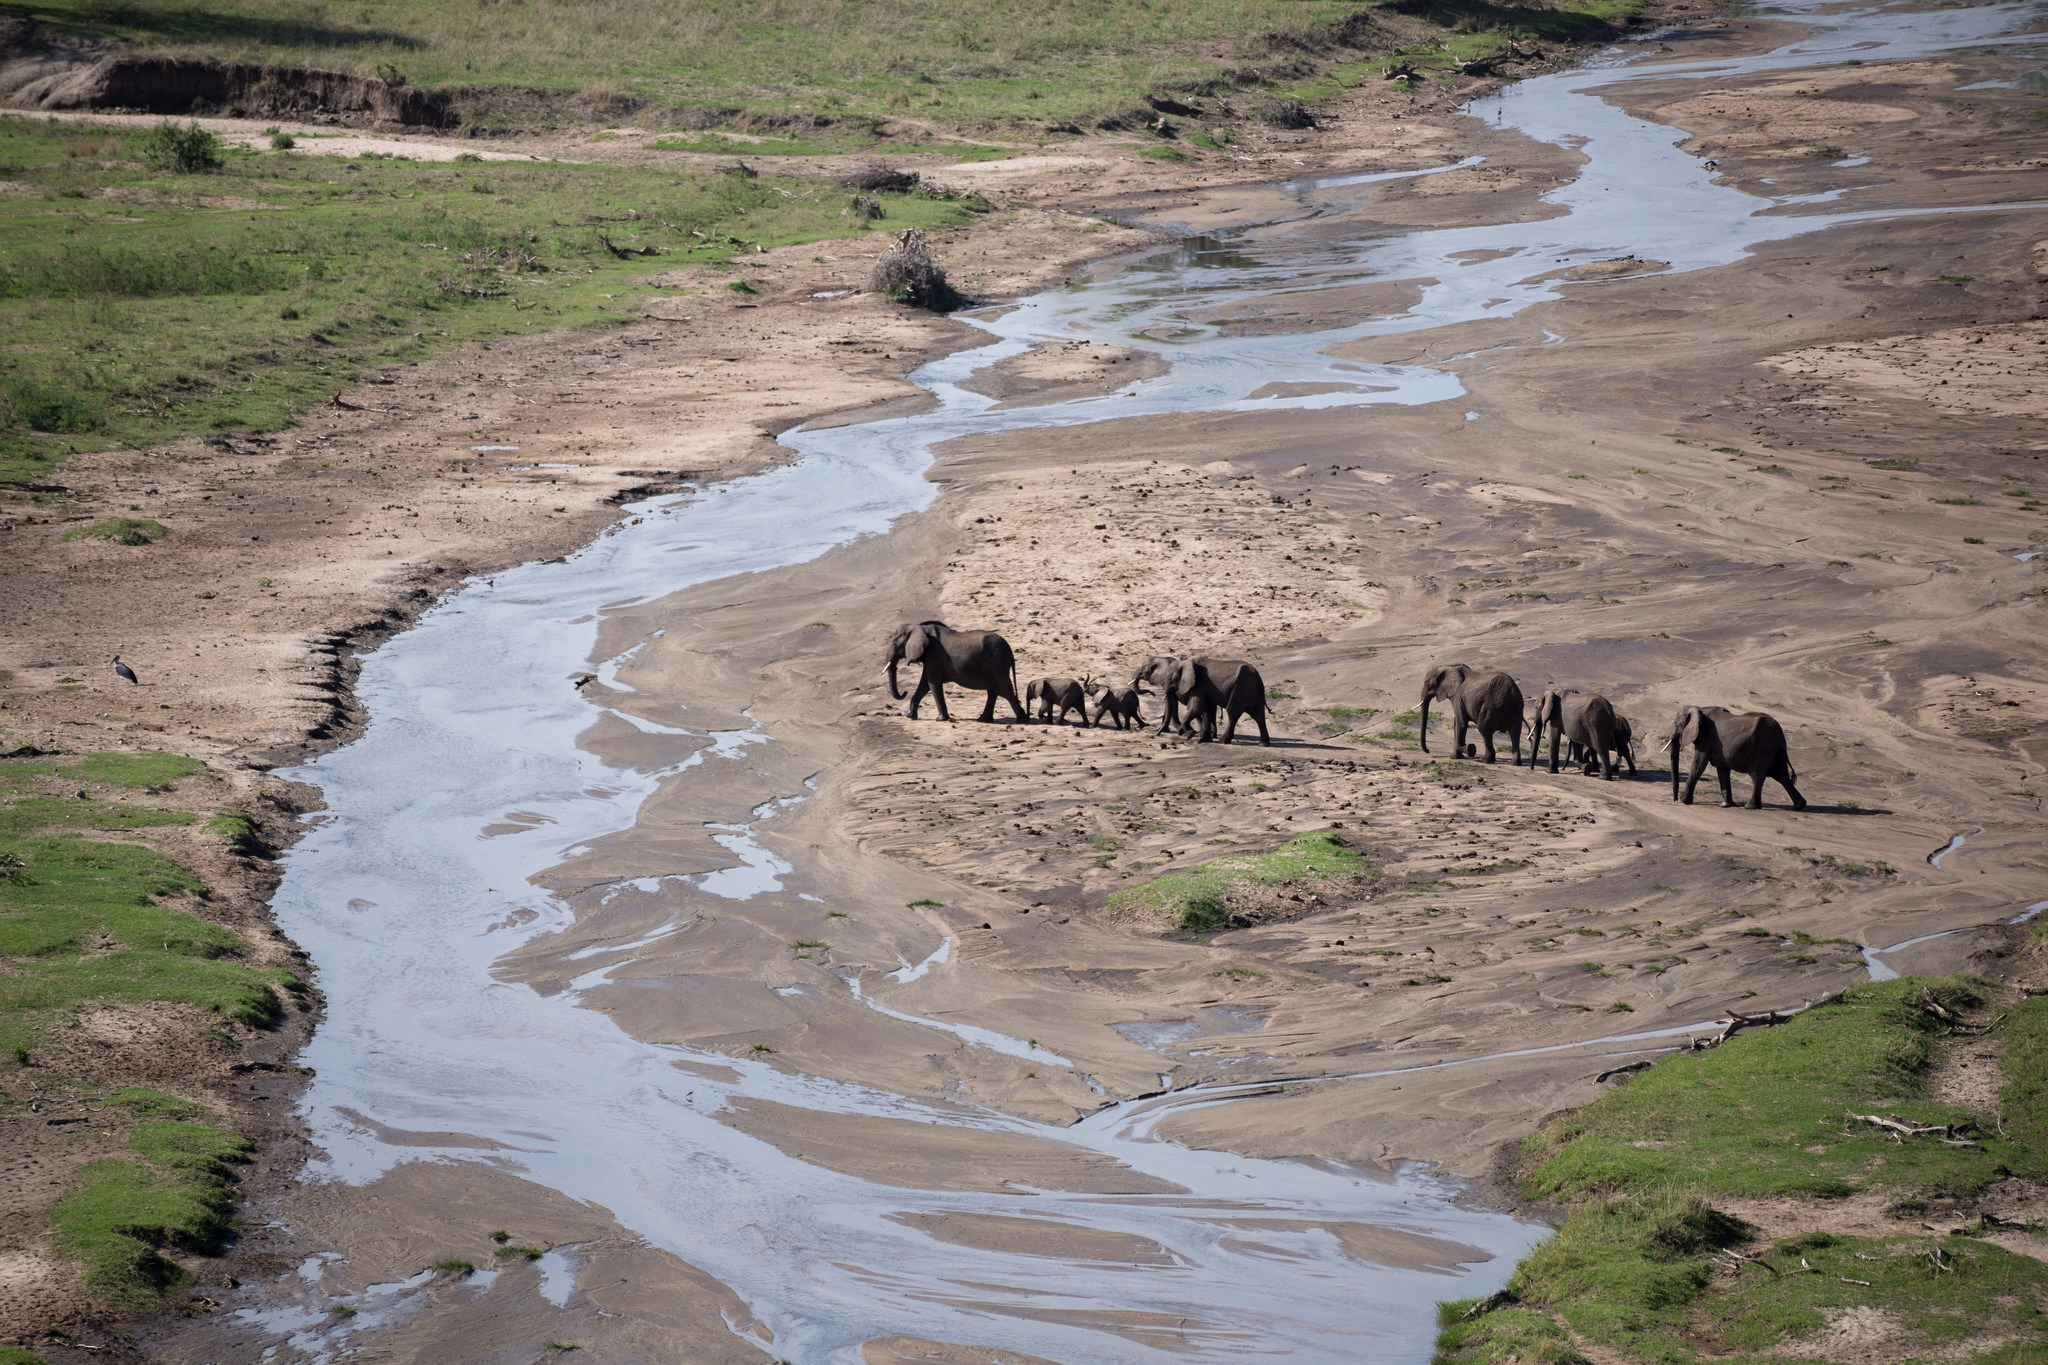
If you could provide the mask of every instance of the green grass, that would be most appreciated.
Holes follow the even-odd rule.
[[[851,129],[852,136],[835,139],[820,138],[742,137],[716,133],[671,136],[654,139],[651,145],[662,150],[763,157],[780,156],[813,157],[868,152],[879,158],[941,152],[963,163],[1005,159],[1018,154],[1019,149],[972,143],[922,142],[884,137],[877,132]]]
[[[299,984],[281,971],[252,968],[233,961],[245,948],[236,934],[157,900],[204,889],[196,877],[157,851],[137,845],[50,837],[0,844],[27,864],[25,881],[0,881],[0,955],[13,969],[0,982],[0,1050],[39,1047],[52,1025],[88,1001],[186,1003],[246,1025],[260,1027],[274,1023],[282,1011],[276,988]]]
[[[123,517],[106,519],[69,532],[61,538],[65,541],[84,539],[105,539],[129,546],[147,545],[170,534],[170,530],[154,519]],[[55,428],[61,430],[77,429],[67,426]]]
[[[1340,879],[1381,875],[1367,861],[1349,849],[1342,837],[1327,830],[1301,834],[1265,854],[1229,855],[1183,871],[1173,872],[1112,896],[1107,904],[1112,911],[1138,911],[1170,914],[1177,928],[1190,933],[1212,933],[1229,926],[1238,915],[1230,903],[1233,897],[1252,895],[1263,889],[1312,886]]]
[[[840,214],[848,192],[831,183],[637,166],[500,163],[471,165],[233,152],[220,174],[158,174],[134,159],[140,135],[94,136],[92,157],[66,155],[81,142],[76,126],[0,117],[0,175],[21,190],[0,198],[0,319],[10,340],[0,367],[0,479],[47,481],[52,464],[78,449],[148,446],[180,434],[274,430],[374,367],[421,359],[463,344],[547,329],[624,321],[654,292],[639,282],[661,271],[696,265],[707,283],[724,283],[740,250],[842,236],[863,229]],[[968,222],[978,205],[911,195],[885,195],[890,229]],[[86,530],[118,539],[154,537],[163,526],[146,518],[121,518]],[[656,247],[660,256],[621,262],[599,244],[600,232],[622,247]],[[289,471],[310,482],[361,478],[355,470],[324,471],[311,464]]]
[[[1523,1180],[1530,1192],[1554,1198],[1599,1191],[1686,1188],[1702,1182],[1743,1197],[1830,1196],[1875,1186],[1915,1193],[1965,1195],[1985,1188],[2002,1165],[2019,1172],[2043,1167],[2043,1153],[1991,1133],[1975,1152],[1895,1141],[1872,1127],[1843,1124],[1843,1111],[1894,1113],[1923,1122],[1962,1122],[1973,1115],[1926,1099],[1922,1074],[1941,1024],[1916,1005],[1923,979],[1865,985],[1784,1025],[1739,1035],[1718,1050],[1669,1058],[1595,1104],[1554,1122],[1529,1140],[1529,1151],[1542,1157]],[[1968,985],[1944,981],[1931,986],[1936,998],[1952,1010],[1975,998]]]
[[[139,1117],[180,1119],[206,1116],[210,1111],[203,1107],[184,1100],[140,1087],[124,1087],[111,1092],[102,1097],[107,1104],[126,1108]]]
[[[204,772],[205,764],[187,756],[154,751],[106,752],[88,755],[74,767],[79,774],[95,782],[146,790],[167,788],[172,782]]]
[[[1831,1198],[1862,1189],[1896,1194],[1895,1206],[1916,1218],[1936,1199],[1974,1195],[2005,1174],[2039,1175],[2048,1149],[2048,1000],[2024,1001],[2004,1016],[2008,1077],[2003,1123],[1929,1100],[1924,1074],[1945,1024],[1921,1006],[1924,991],[1952,1012],[1978,1002],[1969,980],[1921,978],[1866,985],[1775,1028],[1746,1032],[1707,1054],[1677,1053],[1583,1109],[1556,1119],[1524,1144],[1519,1178],[1526,1192],[1570,1207],[1560,1232],[1524,1260],[1499,1300],[1444,1305],[1436,1365],[1583,1364],[1582,1343],[1620,1361],[1675,1365],[1772,1355],[1806,1361],[1801,1341],[1850,1308],[1880,1308],[1903,1334],[1897,1358],[1929,1358],[1968,1337],[2010,1335],[2014,1342],[1972,1362],[2040,1359],[2048,1339],[2039,1305],[2048,1290],[2048,1266],[1968,1236],[1925,1236],[1907,1224],[1895,1235],[1855,1237],[1812,1231],[1770,1246],[1714,1204],[1731,1196],[1807,1198],[1823,1220]],[[1845,1111],[1981,1126],[1974,1146],[1947,1147],[1928,1137],[1899,1140],[1844,1118]]]
[[[116,1158],[89,1163],[76,1173],[72,1190],[50,1211],[55,1244],[59,1252],[81,1263],[86,1283],[112,1300],[130,1305],[190,1282],[190,1275],[158,1250],[164,1247],[211,1255],[223,1252],[230,1236],[238,1197],[232,1182],[231,1164],[246,1161],[253,1145],[237,1135],[203,1125],[180,1122],[140,1122],[129,1133],[128,1146],[148,1163]]]
[[[1132,101],[1157,84],[1213,79],[1226,64],[1289,54],[1313,25],[1341,19],[1356,7],[1341,0],[1184,0],[1165,6],[1097,0],[1047,0],[1027,7],[959,6],[936,0],[872,0],[854,7],[822,0],[790,0],[772,7],[693,0],[616,0],[597,6],[546,0],[508,6],[488,0],[368,0],[342,8],[311,9],[292,0],[220,0],[203,8],[146,0],[112,6],[93,0],[32,0],[27,7],[82,32],[123,38],[152,51],[362,71],[391,66],[417,86],[507,84],[639,99],[663,105],[872,119],[905,115],[962,119],[1026,113],[1049,119],[1074,117]],[[1217,44],[1244,38],[1247,56],[1215,57]]]
[[[0,1365],[48,1365],[44,1358],[23,1348],[7,1346],[0,1346]]]

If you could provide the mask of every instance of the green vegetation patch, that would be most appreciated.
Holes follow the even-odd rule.
[[[237,1199],[230,1166],[247,1160],[254,1146],[240,1136],[203,1125],[183,1122],[144,1122],[134,1125],[127,1144],[149,1164],[115,1158],[91,1163],[78,1170],[73,1190],[50,1211],[58,1251],[83,1263],[86,1282],[118,1301],[131,1301],[174,1289],[190,1281],[189,1273],[161,1253],[164,1247],[210,1255],[222,1252],[232,1232]]]
[[[44,1358],[24,1348],[0,1346],[0,1365],[48,1365]]]
[[[72,531],[61,538],[65,541],[84,539],[107,539],[123,545],[134,546],[147,545],[170,534],[170,530],[154,519],[119,517],[106,519]],[[65,426],[56,430],[86,430],[91,428]]]
[[[1831,1197],[1869,1188],[1898,1191],[1897,1209],[1924,1213],[1927,1199],[1973,1195],[2007,1174],[2038,1175],[2043,1165],[2042,1125],[2048,1124],[2048,1000],[2021,1002],[2000,1023],[2009,1058],[2005,1122],[1931,1101],[1924,1073],[1955,1015],[1979,1002],[1972,981],[1919,978],[1861,986],[1780,1026],[1740,1034],[1711,1052],[1670,1056],[1589,1106],[1554,1121],[1524,1144],[1521,1181],[1531,1193],[1567,1201],[1572,1209],[1559,1233],[1525,1259],[1502,1295],[1443,1306],[1436,1365],[1503,1365],[1510,1360],[1581,1365],[1594,1347],[1624,1361],[1680,1365],[1762,1353],[1799,1360],[1814,1358],[1801,1344],[1857,1309],[1880,1315],[1887,1359],[1964,1358],[1982,1365],[2039,1358],[2048,1344],[2048,1265],[1969,1236],[1845,1236],[1817,1230],[1761,1246],[1755,1230],[1713,1206],[1724,1197],[1804,1197],[1824,1221]],[[1906,1137],[1857,1121],[1857,1113],[1947,1125],[1946,1132]]]
[[[1610,1191],[1700,1187],[1743,1196],[1835,1196],[1873,1185],[1947,1197],[1976,1193],[1998,1178],[2000,1166],[2023,1172],[2041,1168],[2044,1154],[1991,1132],[1975,1138],[1976,1150],[1947,1148],[1931,1140],[1900,1143],[1882,1129],[1844,1120],[1845,1112],[1891,1114],[1925,1123],[1964,1124],[1982,1116],[1927,1099],[1923,1073],[1945,1023],[1922,1006],[1922,992],[1952,1012],[1975,1002],[1973,988],[1958,980],[1903,979],[1864,986],[1779,1026],[1742,1033],[1713,1051],[1669,1057],[1608,1096],[1547,1126],[1525,1143],[1525,1153],[1538,1159],[1523,1180],[1530,1193],[1556,1198]]]
[[[21,1058],[62,1015],[92,1001],[186,1003],[254,1028],[272,1025],[281,1015],[279,972],[259,970],[233,961],[245,948],[234,933],[153,899],[203,891],[197,877],[156,851],[136,845],[54,837],[0,844],[24,864],[21,878],[0,880],[0,954],[11,970],[0,981],[0,1051]]]
[[[93,753],[75,766],[79,774],[96,782],[145,790],[166,788],[173,782],[205,772],[205,764],[187,756],[156,751]]]
[[[1221,857],[1188,870],[1172,872],[1109,898],[1111,911],[1140,911],[1171,914],[1177,928],[1190,933],[1212,933],[1235,924],[1254,922],[1262,917],[1251,910],[1264,892],[1283,887],[1309,887],[1343,879],[1381,876],[1371,864],[1350,849],[1342,837],[1328,830],[1297,835],[1269,853]]]
[[[195,1118],[208,1115],[211,1111],[204,1107],[185,1100],[141,1087],[124,1087],[115,1090],[102,1097],[106,1104],[125,1108],[139,1117],[176,1119]]]
[[[831,181],[676,170],[669,167],[539,162],[439,163],[230,150],[220,170],[196,175],[152,168],[142,159],[142,132],[81,136],[78,126],[0,117],[0,163],[12,192],[0,198],[0,323],[10,340],[0,360],[0,478],[37,482],[73,450],[151,444],[194,432],[275,430],[376,366],[400,364],[494,338],[637,317],[656,272],[700,265],[711,283],[740,251],[850,235],[865,228],[842,215],[848,192]],[[891,228],[935,228],[969,221],[974,206],[914,194],[886,196]],[[139,544],[170,532],[150,518],[124,516],[73,532]],[[360,472],[313,467],[295,471],[309,480],[359,478]]]
[[[54,828],[65,828],[122,831],[194,824],[198,818],[186,812],[112,802],[48,796],[28,796],[0,808],[0,839],[24,836],[33,831]]]

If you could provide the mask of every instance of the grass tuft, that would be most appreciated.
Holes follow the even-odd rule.
[[[142,546],[169,535],[169,529],[154,519],[119,517],[106,519],[69,532],[61,538],[65,541],[84,539],[105,539],[129,546]]]
[[[1139,911],[1170,914],[1180,931],[1198,934],[1213,933],[1237,923],[1255,922],[1248,905],[1238,909],[1232,901],[1247,902],[1274,888],[1315,886],[1347,878],[1375,877],[1381,874],[1367,861],[1349,849],[1342,837],[1330,831],[1316,831],[1297,836],[1268,853],[1226,856],[1187,870],[1170,873],[1111,897],[1108,904],[1111,911]]]

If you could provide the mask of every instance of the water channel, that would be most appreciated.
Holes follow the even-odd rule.
[[[2027,6],[1830,14],[1818,3],[1787,8],[1814,25],[1811,35],[1767,56],[1644,67],[1654,44],[1618,49],[1584,68],[1518,83],[1476,113],[1588,157],[1578,176],[1544,196],[1563,212],[1542,221],[1332,242],[1274,234],[1186,244],[978,322],[992,343],[929,364],[912,377],[939,400],[926,415],[787,435],[795,464],[632,508],[630,520],[577,554],[471,582],[365,661],[358,691],[372,719],[364,738],[289,775],[321,787],[329,807],[290,856],[276,904],[283,929],[313,955],[329,1014],[303,1060],[318,1070],[305,1109],[323,1156],[309,1178],[365,1183],[407,1160],[486,1160],[612,1213],[635,1232],[730,1285],[774,1332],[772,1357],[856,1365],[864,1338],[899,1332],[1094,1362],[1261,1357],[1424,1362],[1434,1333],[1433,1302],[1494,1290],[1544,1229],[1460,1204],[1451,1185],[1415,1169],[1394,1176],[1191,1150],[1150,1137],[1162,1102],[1112,1106],[1069,1129],[803,1076],[763,1062],[636,1041],[568,991],[549,997],[492,975],[501,954],[573,918],[529,881],[596,838],[629,826],[654,790],[775,739],[758,729],[699,735],[682,697],[671,730],[710,745],[664,771],[612,768],[578,744],[607,711],[564,682],[594,665],[610,682],[619,660],[592,658],[605,614],[697,583],[805,561],[931,503],[930,446],[959,435],[1190,411],[1446,402],[1464,392],[1454,374],[1334,360],[1322,349],[1349,339],[1511,314],[1557,293],[1556,266],[1630,253],[1684,271],[1729,264],[1757,244],[1886,214],[1880,207],[1835,212],[1832,194],[1762,201],[1725,185],[1674,145],[1680,133],[1624,114],[1598,97],[1604,85],[1922,55],[2021,28]],[[1172,1192],[1105,1197],[1046,1190],[995,1194],[886,1187],[807,1164],[718,1121],[720,1108],[741,1099],[1048,1139],[1115,1159]],[[957,385],[975,371],[1044,339],[1128,344],[1136,333],[1164,342],[1171,370],[1113,396],[1004,412]],[[1372,278],[1431,281],[1409,312],[1308,335],[1237,337],[1187,316],[1225,303]],[[1142,1267],[1004,1254],[939,1242],[889,1215],[930,1211],[1051,1219],[1157,1243],[1163,1262]],[[802,788],[717,832],[735,867],[642,888],[675,899],[679,926],[693,901],[782,894],[783,865],[753,838]],[[1353,1259],[1327,1227],[1344,1222],[1396,1228],[1487,1251],[1492,1259],[1421,1271]],[[1311,218],[1364,196],[1373,177],[1340,177],[1288,186]],[[313,1357],[346,1352],[356,1325],[299,1331],[293,1342]],[[514,809],[552,822],[516,839],[481,836]],[[895,980],[948,971],[950,944],[935,937],[927,955]],[[445,1148],[383,1141],[389,1130],[472,1135]],[[1018,1040],[949,1022],[959,1044],[1003,1050]],[[599,982],[652,936],[608,954],[579,984]],[[1117,1332],[1085,1324],[1087,1314],[1127,1314]],[[889,984],[878,977],[848,984],[866,1002]],[[1224,1104],[1236,1090],[1220,1088],[1175,1100]],[[1274,383],[1313,386],[1288,397],[1253,398]],[[1250,1240],[1218,1215],[1267,1224]],[[551,1267],[550,1298],[566,1290],[567,1263]],[[411,1290],[387,1286],[386,1322]],[[615,710],[613,724],[660,728]]]

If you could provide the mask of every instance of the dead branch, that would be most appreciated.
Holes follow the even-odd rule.
[[[637,248],[617,246],[608,236],[600,233],[598,239],[602,246],[616,258],[623,260],[639,257],[650,257],[660,254],[659,249],[651,246]]]
[[[1693,1051],[1706,1051],[1718,1046],[1741,1031],[1781,1024],[1802,1013],[1825,1004],[1839,995],[1838,991],[1828,993],[1819,998],[1789,1009],[1750,1014],[1730,1010],[1727,1022],[1721,1031],[1710,1038],[1696,1039],[1692,1045]]]
[[[1982,1136],[1974,1121],[1951,1125],[1921,1123],[1891,1115],[1857,1114],[1852,1111],[1846,1114],[1847,1120],[1869,1124],[1892,1133],[1900,1140],[1908,1137],[1933,1136],[1945,1145],[1972,1148],[1980,1146],[1973,1138]]]
[[[1622,1076],[1646,1070],[1655,1064],[1654,1060],[1643,1060],[1607,1070],[1597,1074],[1594,1080],[1597,1085],[1615,1077]]]
[[[1422,79],[1422,74],[1412,63],[1402,62],[1389,65],[1383,78],[1390,82],[1404,79],[1411,80]]]

